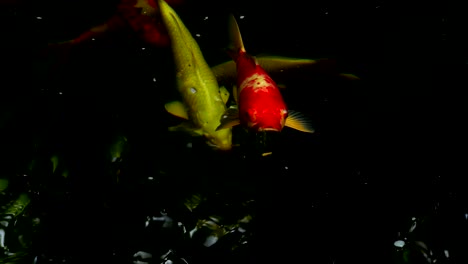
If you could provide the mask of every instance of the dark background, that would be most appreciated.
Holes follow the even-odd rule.
[[[186,194],[198,191],[210,195],[221,192],[221,198],[236,202],[253,197],[256,202],[252,246],[233,257],[222,247],[209,250],[180,249],[181,255],[190,256],[195,263],[227,263],[276,261],[330,263],[402,263],[393,242],[408,235],[406,242],[422,241],[432,249],[439,263],[466,263],[467,192],[465,186],[465,122],[468,46],[465,26],[468,22],[461,6],[451,2],[408,2],[367,1],[344,3],[333,1],[302,2],[298,1],[189,1],[176,10],[192,33],[202,34],[197,40],[208,63],[213,65],[230,59],[225,53],[226,14],[245,15],[239,24],[247,51],[253,54],[270,54],[295,57],[336,59],[339,71],[356,74],[362,79],[351,82],[315,74],[299,79],[291,80],[283,94],[289,107],[311,116],[317,131],[312,135],[285,129],[278,142],[278,153],[267,159],[242,158],[245,148],[225,156],[212,153],[194,142],[194,150],[188,151],[184,144],[192,139],[183,135],[166,133],[167,126],[177,124],[179,120],[165,113],[163,104],[177,96],[171,89],[171,49],[149,47],[129,32],[71,48],[67,58],[57,50],[43,50],[48,42],[70,39],[109,18],[115,11],[116,1],[56,1],[1,3],[2,63],[0,107],[1,159],[1,174],[8,177],[25,174],[31,160],[42,160],[45,165],[52,153],[62,153],[73,175],[66,181],[45,175],[46,168],[29,175],[28,186],[42,193],[33,200],[35,212],[45,219],[33,253],[44,258],[88,259],[91,253],[83,253],[81,246],[68,247],[79,239],[87,239],[85,245],[105,260],[116,254],[122,262],[141,248],[158,251],[157,236],[146,235],[140,227],[146,215],[156,214],[163,208],[178,212],[178,203]],[[131,143],[121,185],[113,186],[106,177],[108,168],[104,154],[117,135],[125,135]],[[407,235],[413,216],[424,229],[417,234]],[[161,175],[162,170],[168,175],[152,186],[144,181],[150,175]],[[428,263],[417,250],[408,263]],[[444,257],[444,250],[450,251],[450,258]]]

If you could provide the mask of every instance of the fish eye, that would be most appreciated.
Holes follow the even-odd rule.
[[[194,94],[198,91],[193,87],[190,87],[189,89],[192,94]]]

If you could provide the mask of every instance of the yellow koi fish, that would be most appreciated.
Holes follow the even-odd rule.
[[[215,76],[205,60],[196,41],[186,27],[175,11],[163,0],[158,0],[158,4],[160,8],[162,20],[165,25],[170,38],[175,65],[176,77],[176,84],[179,92],[182,97],[182,102],[178,101],[168,103],[164,106],[169,113],[187,120],[187,121],[178,126],[169,128],[172,130],[182,130],[206,137],[208,144],[220,150],[229,150],[232,146],[232,133],[231,128],[222,129],[217,131],[215,130],[220,124],[221,117],[226,110],[226,105],[229,95],[226,89],[219,87]]]

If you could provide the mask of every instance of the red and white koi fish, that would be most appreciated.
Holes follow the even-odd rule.
[[[242,40],[237,23],[234,17],[230,15],[230,21],[231,47],[229,47],[228,52],[236,64],[237,72],[237,91],[233,92],[238,105],[237,109],[235,108],[229,108],[221,119],[221,124],[217,129],[231,127],[239,124],[255,132],[266,131],[282,131],[284,126],[290,127],[305,132],[313,133],[314,129],[309,125],[308,121],[297,112],[289,111],[288,110],[278,87],[275,82],[259,64],[255,57],[248,54],[245,49]]]

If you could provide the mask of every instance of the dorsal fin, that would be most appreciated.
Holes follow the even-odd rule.
[[[235,60],[239,53],[239,51],[244,51],[245,53],[245,50],[240,32],[237,22],[235,18],[231,13],[228,18],[229,30],[229,44],[227,50],[229,55]]]
[[[166,111],[173,115],[184,119],[189,120],[189,117],[185,106],[182,102],[178,101],[173,101],[165,104],[165,107]]]

